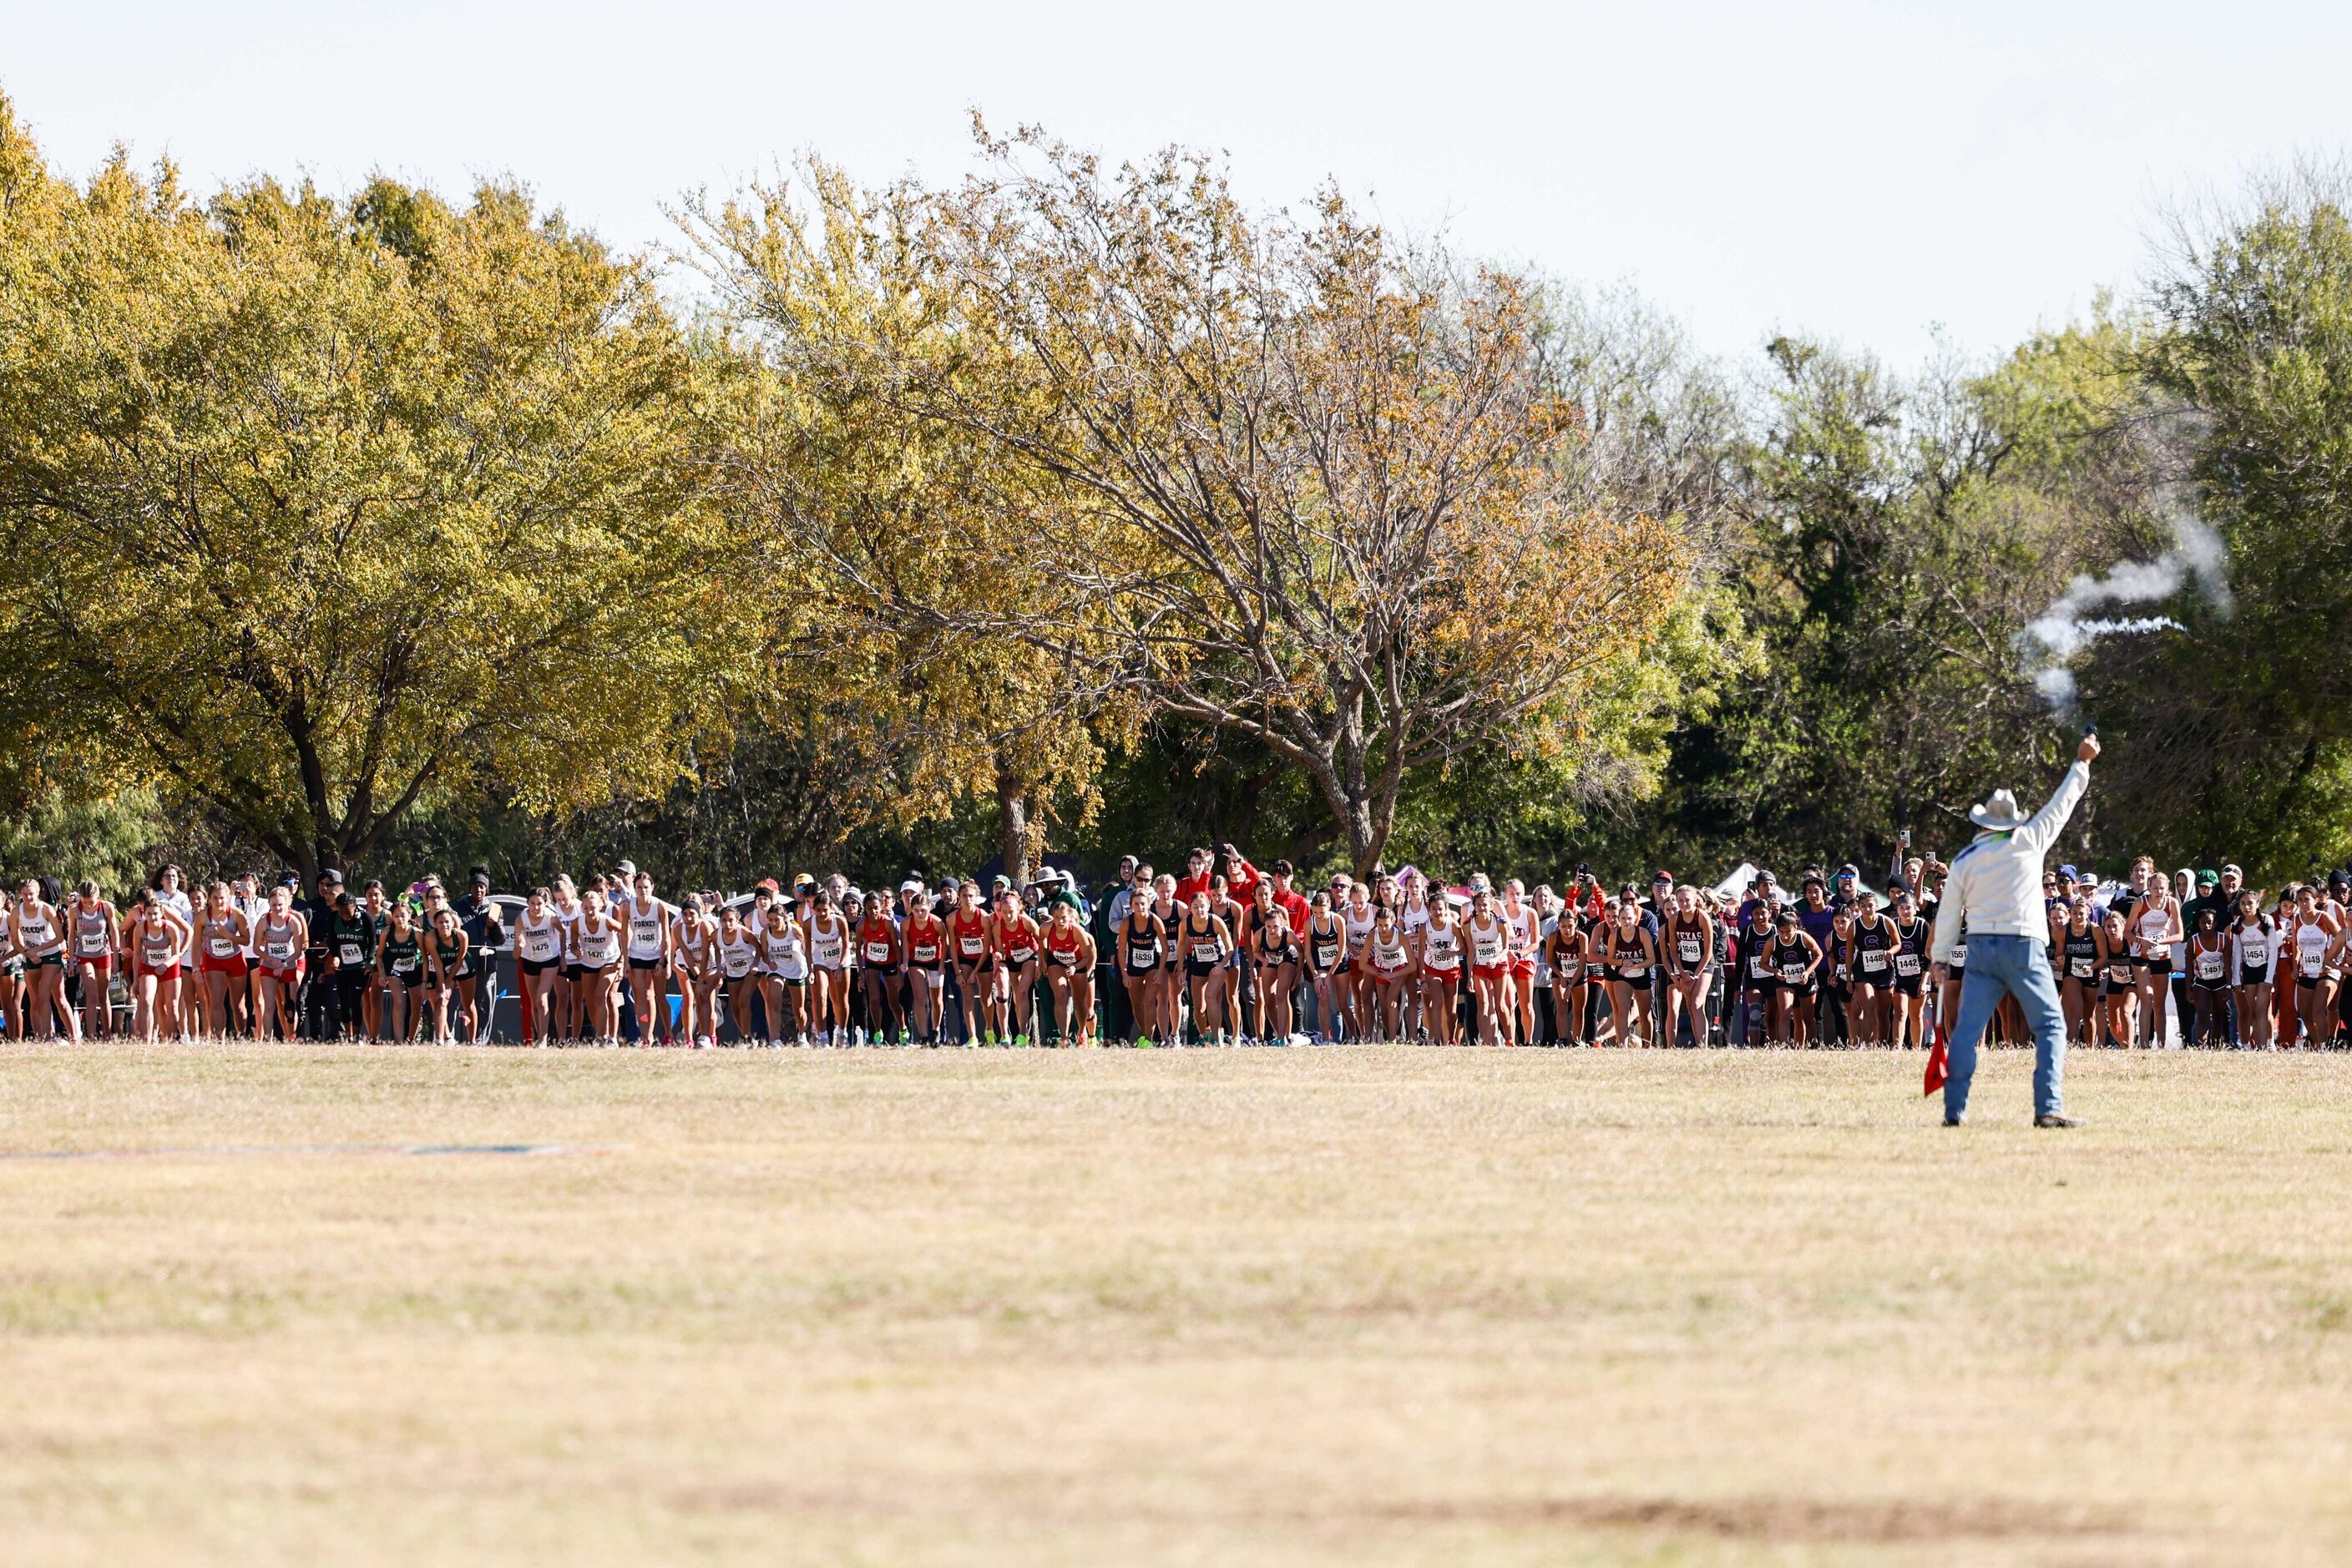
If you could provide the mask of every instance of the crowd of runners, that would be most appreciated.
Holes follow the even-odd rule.
[[[457,894],[435,876],[405,886],[248,876],[191,886],[169,865],[120,906],[88,881],[69,891],[28,878],[0,906],[0,1009],[12,1037],[267,1037],[562,1045],[1219,1045],[1408,1041],[1439,1045],[1921,1047],[1956,1009],[1966,963],[1934,963],[1930,942],[1945,867],[1932,858],[1898,858],[1874,889],[1853,865],[1801,874],[1791,892],[1767,869],[1703,887],[1667,873],[1610,891],[1584,867],[1557,887],[1475,875],[1447,886],[1413,868],[1302,888],[1286,860],[1261,869],[1231,845],[1189,852],[1181,875],[1128,858],[1092,901],[1064,871],[1025,880],[907,877],[892,893],[804,874],[730,897],[702,889],[670,899],[634,865],[503,896],[478,867]],[[2331,1047],[2352,1035],[2352,879],[2341,872],[2272,894],[2244,887],[2238,868],[2163,874],[2145,857],[2113,884],[2063,865],[2044,878],[2051,957],[2074,1039],[2088,1046]],[[2012,1003],[1995,1017],[1992,1044],[2030,1042]]]

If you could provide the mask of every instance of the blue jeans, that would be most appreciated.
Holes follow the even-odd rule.
[[[1971,934],[1967,941],[1967,963],[1958,1017],[1948,1037],[1948,1078],[1944,1089],[1946,1117],[1957,1117],[1965,1111],[1979,1042],[2003,992],[2017,997],[2037,1041],[2033,1089],[2036,1116],[2060,1114],[2066,1031],[2044,941],[2031,937]]]

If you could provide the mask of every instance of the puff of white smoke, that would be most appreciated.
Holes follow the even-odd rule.
[[[2021,632],[2017,642],[2037,689],[2062,720],[2072,710],[2077,686],[2067,661],[2100,637],[2180,628],[2179,622],[2168,616],[2091,617],[2086,613],[2105,605],[2147,603],[2168,598],[2189,585],[2220,615],[2231,614],[2234,603],[2227,578],[2227,547],[2217,532],[2182,506],[2168,507],[2166,516],[2174,536],[2174,545],[2151,561],[2122,563],[2099,577],[2078,574],[2061,595]]]

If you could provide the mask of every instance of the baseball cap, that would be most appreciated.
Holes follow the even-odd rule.
[[[810,873],[803,871],[794,874],[792,884],[796,890],[806,888],[815,888],[817,879]]]
[[[2063,864],[2055,869],[2059,878],[2069,881],[2079,880],[2079,874],[2076,868],[2070,864]]]
[[[337,886],[341,886],[344,881],[343,874],[340,870],[330,868],[320,873],[320,880]]]
[[[2197,873],[2196,881],[2199,886],[2203,887],[2217,886],[2220,879],[2219,874],[2211,868],[2203,868]]]
[[[908,878],[900,883],[898,890],[903,893],[920,891],[922,885],[919,879]]]
[[[624,858],[615,862],[615,868],[620,874],[632,877],[636,874],[636,867],[633,860]]]
[[[1837,875],[1841,877],[1859,879],[1860,874],[1858,867],[1853,863],[1849,862],[1840,867]]]
[[[1653,880],[1653,886],[1664,885],[1671,885],[1675,879],[1673,874],[1668,870],[1662,868],[1654,875]]]

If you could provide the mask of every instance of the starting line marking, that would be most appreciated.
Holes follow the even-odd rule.
[[[558,1143],[425,1143],[351,1145],[314,1144],[215,1145],[126,1149],[0,1151],[0,1161],[60,1161],[95,1159],[126,1159],[216,1155],[237,1156],[295,1154],[350,1155],[353,1154],[429,1155],[549,1155],[593,1152]]]

